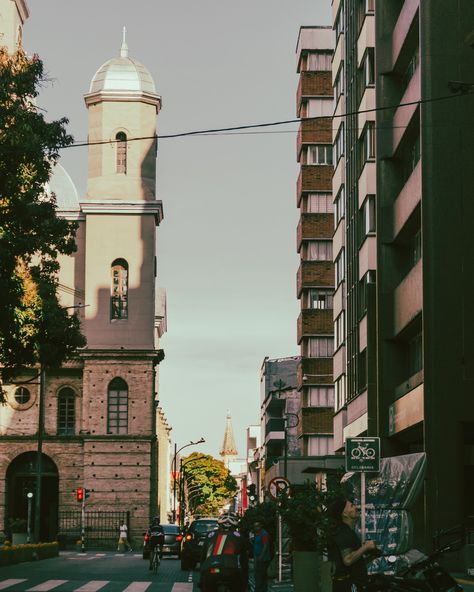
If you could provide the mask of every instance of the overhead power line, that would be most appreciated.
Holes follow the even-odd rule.
[[[158,140],[171,139],[183,137],[206,135],[221,135],[238,132],[243,130],[258,129],[298,123],[305,121],[330,120],[358,115],[368,113],[391,110],[409,106],[425,104],[452,99],[469,94],[474,94],[474,91],[462,94],[451,94],[429,99],[422,99],[393,105],[361,110],[335,115],[322,116],[285,120],[220,128],[213,128],[161,135],[144,136],[132,138],[127,138],[127,142],[149,140]],[[62,148],[62,149],[95,145],[114,144],[122,140],[109,139],[92,142],[78,142]]]

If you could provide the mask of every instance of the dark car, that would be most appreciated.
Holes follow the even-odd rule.
[[[217,528],[217,518],[200,518],[193,521],[183,537],[181,548],[181,569],[184,570],[193,569],[200,560],[202,549],[209,533]]]
[[[179,558],[181,554],[181,548],[182,534],[179,526],[170,524],[162,524],[164,535],[163,555],[175,555]],[[144,535],[143,552],[143,559],[148,559],[150,555],[150,549],[149,545],[150,535],[150,529],[148,529]]]

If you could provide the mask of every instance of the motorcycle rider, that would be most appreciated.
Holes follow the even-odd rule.
[[[224,581],[232,592],[243,592],[246,588],[242,567],[246,565],[245,547],[240,534],[237,530],[238,518],[235,514],[229,512],[221,515],[218,519],[218,529],[209,533],[202,551],[200,566],[201,576],[200,584],[201,592],[212,592],[217,589],[217,585]]]
[[[152,570],[152,565],[153,553],[156,546],[159,546],[160,550],[160,558],[161,560],[164,541],[164,532],[163,528],[160,524],[160,518],[156,515],[152,520],[149,528],[147,534],[149,537],[149,546],[150,550],[149,563],[149,570]]]

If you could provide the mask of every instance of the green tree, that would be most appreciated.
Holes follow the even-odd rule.
[[[35,103],[39,88],[45,81],[42,62],[36,55],[29,59],[21,49],[10,56],[5,48],[0,48],[0,363],[4,380],[19,373],[23,368],[40,363],[47,367],[58,367],[77,348],[85,345],[77,315],[71,314],[60,305],[57,294],[59,264],[57,259],[59,254],[72,254],[76,248],[75,242],[76,224],[57,217],[55,196],[46,194],[44,187],[59,156],[59,150],[71,144],[73,139],[66,131],[66,118],[48,123]]]
[[[185,462],[185,476],[188,495],[188,509],[192,514],[217,515],[220,509],[233,498],[237,490],[237,484],[235,479],[230,473],[222,461],[218,460],[210,455],[206,455],[201,453],[194,453],[183,460],[183,466]]]

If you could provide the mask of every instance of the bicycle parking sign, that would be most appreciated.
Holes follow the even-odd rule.
[[[352,438],[347,438],[345,444],[345,451],[346,471],[351,472],[379,472],[380,468],[380,438],[376,437],[356,437]]]

